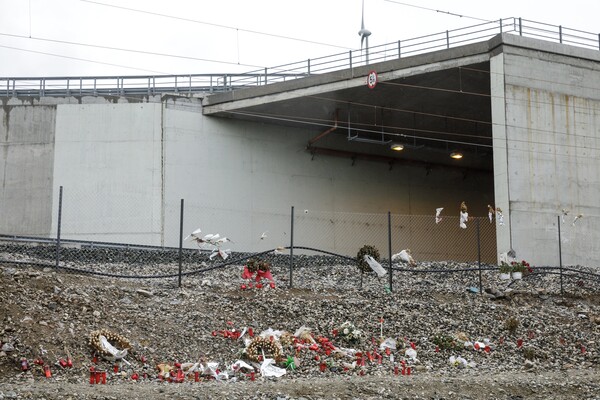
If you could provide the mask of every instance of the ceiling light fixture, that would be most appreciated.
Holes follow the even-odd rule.
[[[390,146],[391,149],[395,151],[402,151],[404,149],[404,145],[403,145],[399,143],[392,143]]]
[[[463,154],[461,152],[455,151],[450,154],[450,156],[451,158],[456,159],[461,159],[463,158]]]

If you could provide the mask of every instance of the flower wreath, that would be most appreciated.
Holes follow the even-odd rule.
[[[281,349],[277,344],[275,340],[273,340],[257,336],[251,342],[246,349],[246,354],[248,358],[252,361],[259,362],[264,352],[265,356],[270,355],[273,359],[277,361],[281,358]]]
[[[89,339],[89,345],[94,348],[95,351],[102,356],[110,357],[114,355],[109,352],[102,346],[100,337],[104,336],[108,342],[114,346],[119,348],[123,350],[127,349],[131,349],[131,345],[128,339],[121,335],[106,329],[102,329],[91,332]]]

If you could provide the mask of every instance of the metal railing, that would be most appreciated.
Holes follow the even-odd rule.
[[[0,78],[0,96],[6,97],[29,96],[46,96],[151,95],[165,93],[189,94],[223,92],[297,79],[312,75],[347,69],[371,64],[455,47],[486,40],[500,33],[507,33],[596,50],[600,50],[600,33],[594,33],[512,17],[461,28],[375,46],[368,49],[355,50],[244,73],[170,75],[150,76],[67,77],[10,77]]]

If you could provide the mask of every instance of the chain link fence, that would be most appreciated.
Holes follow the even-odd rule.
[[[445,216],[438,222],[434,215],[400,215],[388,213],[355,213],[297,209],[293,206],[286,212],[234,212],[223,209],[180,204],[180,212],[162,216],[158,225],[139,213],[140,206],[148,208],[139,197],[125,195],[114,198],[107,196],[101,201],[82,194],[66,194],[56,211],[55,237],[31,237],[25,232],[18,235],[0,235],[0,262],[4,264],[25,264],[64,269],[69,272],[135,279],[161,279],[179,284],[189,277],[202,277],[210,271],[243,266],[252,258],[270,263],[282,286],[300,288],[314,288],[318,278],[320,287],[333,288],[349,280],[363,286],[363,276],[357,272],[357,252],[366,244],[379,250],[381,267],[393,273],[386,276],[386,290],[393,290],[394,284],[404,274],[461,274],[465,276],[464,286],[484,287],[497,274],[496,221],[483,217],[470,218],[465,229],[459,227],[459,216]],[[595,218],[580,219],[568,224],[559,217],[554,221],[557,261],[554,265],[535,268],[539,274],[559,274],[562,292],[564,274],[577,274],[577,280],[598,281],[599,275],[592,271],[582,271],[568,262],[578,250],[578,242],[584,239],[576,228],[578,224],[595,224]],[[182,240],[198,225],[199,218],[207,232],[228,232],[233,240],[218,247]],[[390,256],[408,248],[419,266],[415,268],[396,262],[390,262]],[[164,242],[182,244],[177,246],[165,246]],[[186,218],[186,209],[192,217]],[[562,226],[560,241],[558,230]],[[221,255],[214,252],[222,249]]]

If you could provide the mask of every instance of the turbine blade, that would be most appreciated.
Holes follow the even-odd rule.
[[[361,30],[364,30],[364,0],[362,2],[362,11],[361,26]]]

